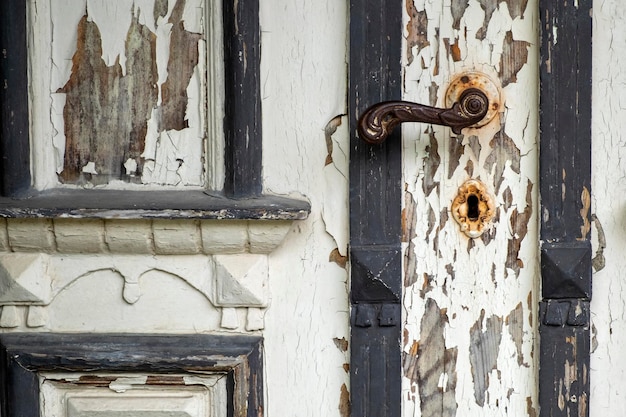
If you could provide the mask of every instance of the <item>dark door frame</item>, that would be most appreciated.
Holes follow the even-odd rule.
[[[589,385],[591,272],[590,213],[588,205],[591,188],[591,0],[579,0],[578,4],[540,0],[540,142],[541,250],[542,295],[539,311],[539,399],[540,417],[588,416]],[[356,135],[356,119],[368,106],[381,101],[402,99],[401,58],[403,1],[350,0],[350,55],[348,112],[351,138],[350,171],[351,343],[351,410],[354,417],[395,417],[401,414],[401,296],[402,292],[401,213],[401,145],[399,128],[383,145],[373,147],[362,142]],[[575,372],[575,378],[565,377],[566,364]],[[562,188],[572,191],[562,195]],[[558,42],[552,37],[558,32]]]

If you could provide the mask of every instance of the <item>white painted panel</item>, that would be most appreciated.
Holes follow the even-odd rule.
[[[312,209],[307,221],[295,223],[282,245],[270,255],[269,261],[271,304],[266,313],[264,337],[267,400],[265,414],[269,417],[291,416],[306,417],[348,417],[349,361],[349,339],[348,274],[345,268],[346,254],[348,180],[347,161],[349,150],[346,114],[346,52],[349,2],[333,0],[265,0],[260,2],[262,39],[262,91],[264,151],[263,156],[263,178],[266,191],[284,194],[303,194],[311,201]]]
[[[77,59],[78,26],[83,16],[98,27],[104,63],[111,72],[118,67],[123,76],[127,75],[127,43],[132,22],[145,26],[155,38],[156,45],[154,61],[158,75],[157,87],[159,96],[150,117],[146,117],[145,143],[141,156],[124,163],[127,175],[131,173],[130,182],[156,186],[199,187],[208,185],[219,190],[223,179],[222,156],[223,140],[221,132],[222,90],[214,85],[224,79],[221,73],[219,45],[221,25],[213,21],[220,11],[219,2],[201,0],[169,1],[166,16],[155,16],[155,0],[132,1],[128,0],[30,0],[29,9],[30,31],[28,35],[31,85],[31,130],[32,166],[35,188],[42,189],[69,185],[60,183],[57,174],[63,171],[66,146],[64,109],[67,105],[67,87]],[[158,121],[162,103],[164,85],[167,81],[172,29],[176,23],[170,20],[178,3],[183,4],[182,23],[186,32],[202,34],[197,46],[199,62],[192,74],[186,92],[188,99],[184,116],[187,128],[169,128],[160,126]],[[120,180],[110,180],[108,186],[88,177],[77,182],[78,186],[91,187],[95,185],[112,188],[127,188],[134,185]],[[96,174],[101,170],[98,163],[85,163],[82,172]],[[142,176],[133,177],[138,163],[142,166]],[[93,90],[93,105],[97,106],[98,92]],[[211,155],[207,156],[207,136],[211,143]],[[207,86],[207,71],[214,79]],[[119,108],[125,115],[129,112]]]
[[[109,386],[97,386],[78,382],[82,374],[43,374],[40,392],[43,415],[47,417],[150,417],[154,416],[167,417],[222,417],[226,415],[226,377],[222,375],[200,377],[180,375],[166,375],[170,381],[177,378],[181,381],[179,385],[147,385],[148,375],[91,375],[101,379],[111,379]]]
[[[626,378],[626,362],[624,355],[626,340],[626,282],[624,275],[626,260],[624,253],[626,246],[626,88],[626,71],[626,9],[623,1],[617,0],[593,1],[593,29],[592,164],[592,210],[593,216],[592,239],[595,256],[594,260],[593,293],[591,305],[592,325],[592,350],[590,368],[591,395],[589,405],[591,417],[598,417],[623,415],[626,408],[623,383]]]
[[[404,99],[445,108],[445,92],[453,79],[468,71],[481,71],[499,86],[504,103],[497,118],[481,129],[465,129],[462,135],[455,135],[447,128],[415,123],[403,125],[403,166],[405,189],[404,207],[405,229],[403,368],[403,416],[419,417],[537,415],[536,357],[533,353],[537,334],[538,242],[537,212],[538,202],[538,90],[537,63],[538,53],[537,2],[469,1],[430,1],[406,0]],[[453,218],[450,208],[460,186],[469,179],[480,179],[495,202],[496,216],[481,238],[472,239],[463,234]]]

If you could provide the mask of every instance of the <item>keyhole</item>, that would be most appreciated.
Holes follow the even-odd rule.
[[[478,220],[479,216],[479,201],[478,197],[474,194],[470,194],[467,199],[468,211],[468,217],[471,221],[475,221]]]

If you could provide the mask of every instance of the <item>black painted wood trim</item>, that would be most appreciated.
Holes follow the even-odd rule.
[[[223,4],[224,26],[225,96],[225,141],[226,145],[225,166],[226,173],[225,192],[235,197],[258,195],[262,190],[262,143],[261,110],[260,67],[261,53],[259,15],[259,0],[226,0]]]
[[[541,37],[540,90],[540,137],[541,251],[542,297],[539,316],[540,336],[539,402],[541,417],[585,417],[589,416],[590,386],[589,376],[590,352],[590,306],[592,277],[590,231],[590,211],[584,201],[591,194],[591,134],[592,0],[580,0],[576,2],[557,2],[550,0],[540,0]]]
[[[26,0],[0,1],[0,173],[2,177],[0,181],[0,195],[13,195],[29,188],[31,183],[30,164],[28,89],[27,58],[28,51],[27,47]]]
[[[224,132],[225,136],[225,163],[226,177],[224,187],[226,210],[236,203],[227,203],[233,199],[261,198],[256,202],[273,199],[262,195],[262,145],[260,81],[260,36],[258,0],[223,0],[225,100]],[[24,207],[35,208],[40,204],[43,212],[50,201],[50,197],[36,193],[31,188],[28,94],[28,71],[27,38],[28,29],[26,0],[0,1],[0,108],[0,196],[0,206],[5,207],[14,207],[19,216],[25,216]],[[197,193],[185,191],[169,191],[165,193],[156,193],[144,202],[134,197],[135,191],[118,191],[116,200],[135,200],[125,216],[141,217],[144,211],[154,212],[155,207],[163,209],[165,217],[179,206],[197,208]],[[81,214],[82,205],[107,207],[106,197],[112,195],[86,190],[79,198],[76,191],[76,216]],[[218,200],[207,198],[206,203],[212,207]],[[11,215],[11,210],[5,210],[3,215]],[[168,194],[176,197],[159,197]],[[37,216],[37,209],[31,214]]]
[[[54,218],[58,217],[75,218],[126,219],[148,218],[159,219],[220,219],[299,220],[306,219],[310,211],[310,204],[305,201],[275,196],[260,196],[253,198],[234,199],[213,193],[209,194],[200,190],[190,191],[137,191],[133,192],[109,190],[70,190],[64,189],[38,193],[28,198],[16,199],[0,198],[0,217],[15,218]]]
[[[82,372],[112,372],[179,373],[195,371],[228,373],[229,417],[263,417],[263,381],[262,338],[246,336],[190,335],[79,334],[23,333],[0,335],[0,408],[4,417],[16,417],[39,416],[39,388],[38,373],[45,371]]]
[[[356,417],[399,417],[401,410],[401,314],[400,303],[402,288],[401,271],[402,265],[401,246],[401,138],[400,129],[395,130],[383,145],[370,146],[356,136],[357,117],[370,105],[387,100],[400,100],[402,95],[401,69],[402,1],[350,0],[350,51],[348,115],[351,141],[350,158],[350,249],[351,271],[351,414]]]

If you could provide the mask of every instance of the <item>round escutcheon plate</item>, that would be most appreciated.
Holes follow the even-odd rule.
[[[486,75],[482,73],[473,71],[469,71],[461,74],[452,81],[447,89],[445,99],[447,107],[451,107],[454,103],[458,102],[463,92],[469,89],[477,89],[483,92],[487,97],[489,101],[489,108],[484,118],[479,122],[470,127],[481,127],[489,123],[502,109],[502,103],[500,91],[498,87],[494,81]]]

